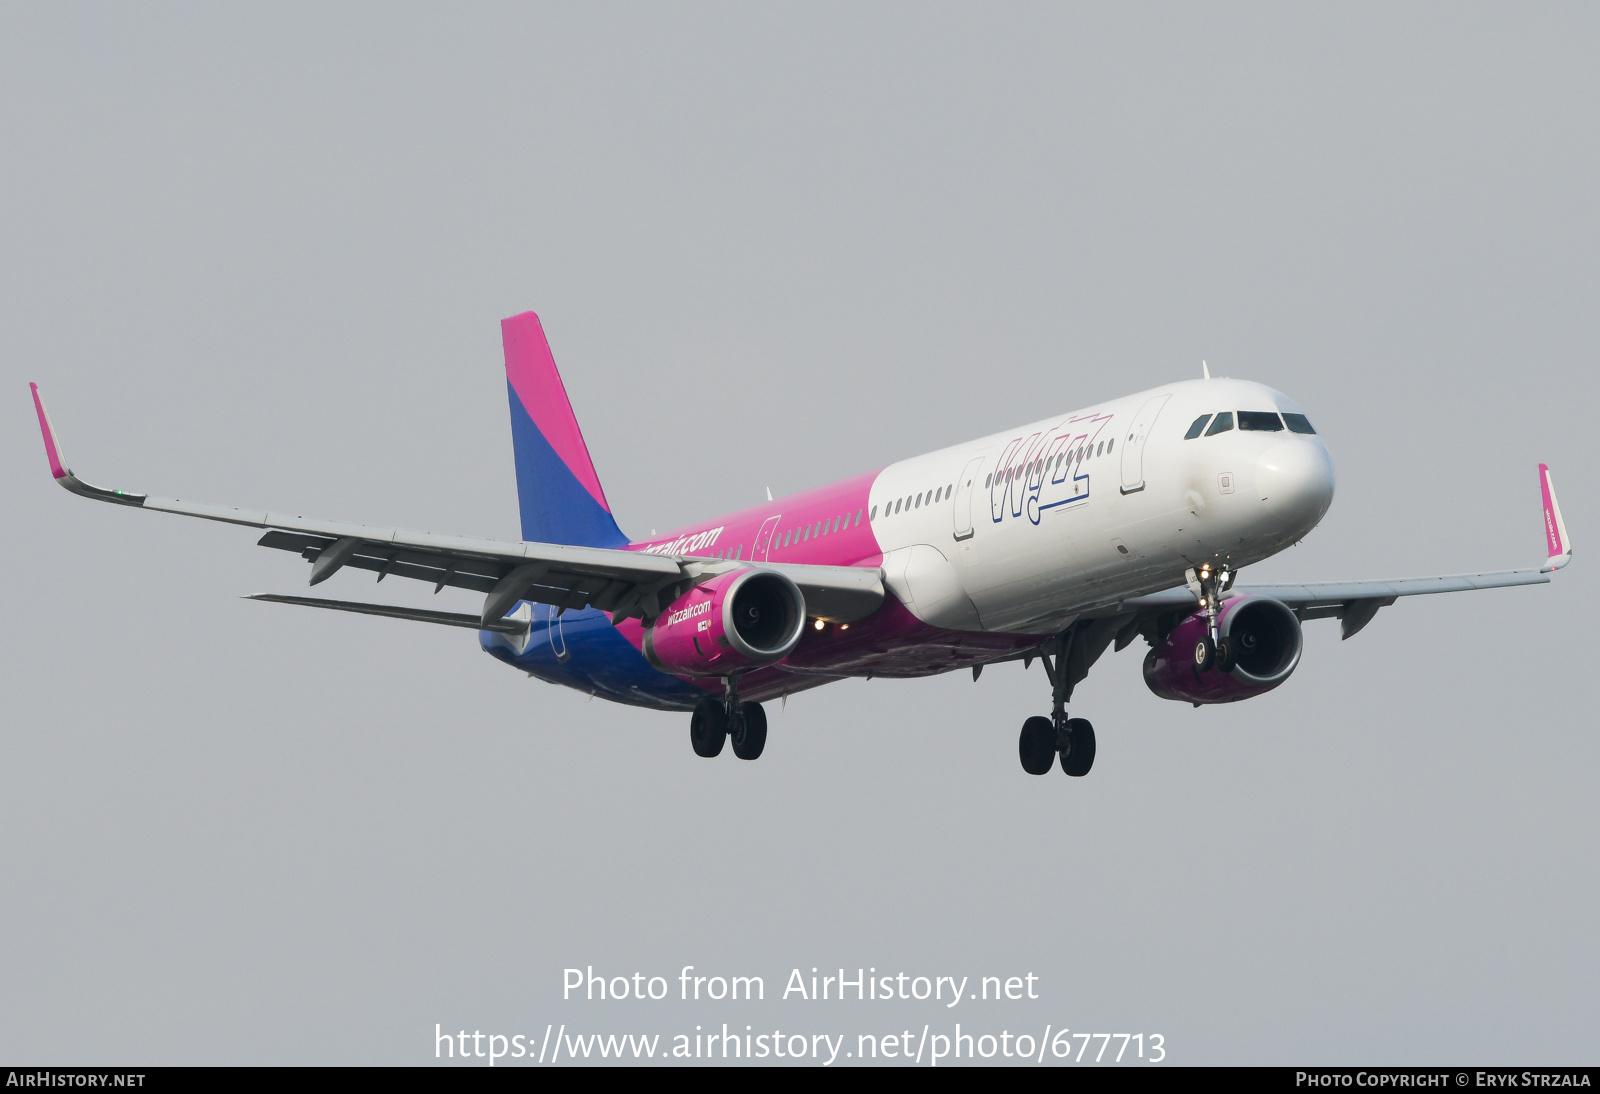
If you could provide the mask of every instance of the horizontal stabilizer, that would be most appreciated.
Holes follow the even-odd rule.
[[[482,629],[521,636],[529,630],[529,623],[508,618],[497,620],[485,625],[474,615],[359,602],[270,594],[255,594],[244,599],[314,607],[461,627],[476,630]]]

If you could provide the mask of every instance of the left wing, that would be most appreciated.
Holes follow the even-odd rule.
[[[1379,608],[1391,605],[1402,596],[1467,591],[1550,582],[1547,570],[1524,569],[1458,575],[1382,580],[1235,586],[1222,595],[1224,600],[1243,595],[1263,596],[1282,601],[1303,621],[1326,618],[1341,618],[1343,638],[1348,639],[1370,622]],[[1122,601],[1119,606],[1122,611],[1155,612],[1196,609],[1196,597],[1186,587]]]
[[[1552,572],[1564,567],[1571,561],[1571,548],[1547,464],[1538,464],[1547,543],[1547,560],[1541,568],[1388,580],[1239,586],[1224,593],[1224,599],[1245,595],[1267,596],[1289,605],[1302,621],[1338,617],[1342,623],[1342,639],[1348,639],[1365,627],[1381,607],[1392,605],[1399,597],[1548,583]],[[1119,616],[1129,613],[1142,617],[1196,607],[1196,598],[1186,587],[1126,600],[1092,615],[1096,617]],[[1141,629],[1136,626],[1128,634],[1128,642]],[[1117,649],[1127,644],[1119,633]]]
[[[1547,465],[1540,463],[1539,469],[1547,542],[1547,560],[1541,568],[1387,580],[1233,586],[1221,594],[1224,600],[1246,595],[1269,597],[1287,604],[1301,621],[1329,618],[1340,619],[1342,640],[1352,637],[1372,621],[1380,608],[1394,604],[1400,597],[1548,583],[1552,572],[1570,563],[1571,547]],[[1175,622],[1198,609],[1197,597],[1185,586],[1109,603],[1085,612],[1071,624],[1066,668],[1068,694],[1109,646],[1119,652],[1142,634],[1153,646],[1163,639]],[[1032,661],[1056,642],[1054,636],[1041,645],[996,659]]]
[[[298,553],[312,564],[310,584],[317,585],[345,566],[376,572],[378,581],[389,575],[433,582],[436,592],[449,585],[486,594],[479,625],[491,629],[521,599],[572,609],[592,607],[611,613],[614,623],[630,617],[653,619],[668,602],[692,585],[722,572],[753,566],[781,571],[801,588],[810,616],[834,622],[852,623],[874,612],[885,597],[880,568],[736,562],[551,543],[505,541],[446,535],[207,504],[101,488],[85,483],[70,470],[36,384],[30,384],[51,471],[58,483],[74,494],[106,502],[264,529],[259,545]],[[414,614],[401,617],[443,622]],[[307,598],[293,598],[289,603],[311,603]]]

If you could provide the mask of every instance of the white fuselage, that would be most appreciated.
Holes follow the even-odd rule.
[[[1090,608],[1183,584],[1186,569],[1204,562],[1235,569],[1267,557],[1302,538],[1321,518],[1332,501],[1335,471],[1326,446],[1316,434],[1239,429],[1238,412],[1267,411],[1302,413],[1291,399],[1261,384],[1216,378],[1171,384],[893,464],[877,475],[868,499],[889,585],[912,612],[929,624],[953,629],[1049,633]],[[1212,435],[1183,439],[1196,417],[1223,412],[1235,415],[1233,428]]]

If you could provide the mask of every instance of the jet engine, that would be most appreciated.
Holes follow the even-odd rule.
[[[1198,611],[1185,619],[1146,655],[1143,668],[1145,681],[1152,692],[1165,699],[1208,704],[1234,702],[1264,693],[1284,682],[1297,667],[1303,648],[1302,628],[1294,612],[1281,602],[1267,597],[1241,596],[1224,602],[1219,619],[1219,629],[1233,663],[1226,672],[1214,666],[1202,671],[1195,650],[1208,632],[1206,614]]]
[[[775,571],[750,568],[719,576],[695,587],[669,604],[644,631],[643,651],[650,662],[663,671],[679,675],[723,675],[776,661],[786,656],[800,640],[806,617],[804,596],[792,580]]]

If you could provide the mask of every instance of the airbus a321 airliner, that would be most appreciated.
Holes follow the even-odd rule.
[[[1051,715],[1025,720],[1018,753],[1025,772],[1087,775],[1097,751],[1093,726],[1066,713],[1073,689],[1107,648],[1145,639],[1144,679],[1158,697],[1200,705],[1245,700],[1284,684],[1301,661],[1303,621],[1337,617],[1348,639],[1401,596],[1541,583],[1570,560],[1570,546],[1546,465],[1539,465],[1548,559],[1541,568],[1400,580],[1235,586],[1236,571],[1294,544],[1315,527],[1333,500],[1335,475],[1328,449],[1299,405],[1258,382],[1210,378],[1174,383],[920,455],[853,478],[633,542],[619,531],[537,317],[529,311],[501,323],[523,540],[515,542],[428,533],[195,503],[90,486],[71,472],[35,384],[31,385],[52,475],[69,491],[97,500],[265,529],[259,545],[297,553],[310,563],[311,586],[347,568],[472,590],[486,596],[478,615],[266,593],[253,598],[472,628],[489,655],[532,676],[625,704],[691,712],[690,739],[697,755],[714,758],[729,740],[741,760],[760,757],[768,734],[762,703],[847,677],[921,677],[1017,659],[1041,662],[1052,688]]]

